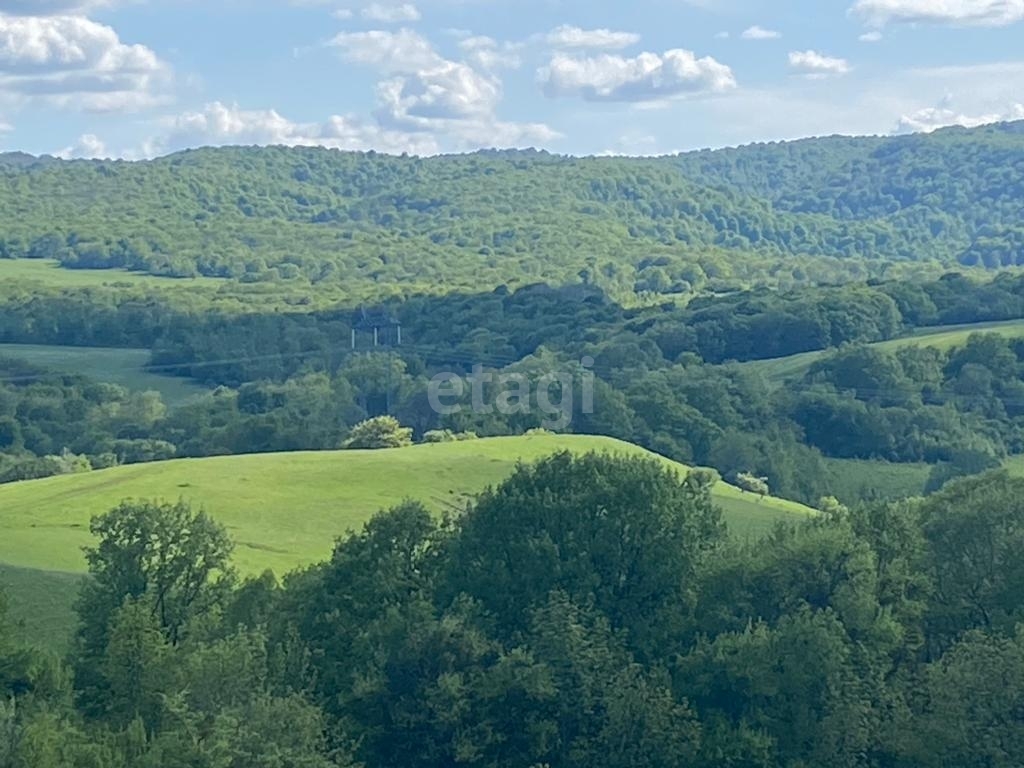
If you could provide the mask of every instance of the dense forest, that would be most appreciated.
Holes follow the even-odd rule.
[[[939,265],[1011,266],[1024,262],[1020,201],[1024,191],[1024,124],[1013,123],[965,131],[953,129],[926,136],[854,139],[833,138],[652,159],[564,157],[529,151],[419,158],[295,148],[235,148],[194,150],[143,163],[0,157],[0,257],[54,258],[71,268],[121,267],[172,276],[206,275],[261,281],[344,282],[350,291],[376,295],[409,289],[475,287],[583,280],[621,299],[629,295],[687,295],[760,284],[787,286],[880,276]]]
[[[756,546],[729,540],[709,496],[708,476],[693,472],[685,481],[652,460],[562,454],[521,469],[458,516],[439,523],[414,500],[378,515],[362,529],[340,539],[330,560],[278,581],[272,574],[241,581],[230,568],[231,538],[212,518],[181,503],[127,502],[92,521],[95,544],[86,551],[91,575],[80,590],[76,641],[66,662],[0,641],[0,765],[30,768],[423,766],[797,767],[806,766],[1012,768],[1024,752],[1020,711],[1024,679],[1024,606],[1019,559],[1024,482],[999,473],[957,482],[925,501],[834,508],[804,525],[782,526]]]

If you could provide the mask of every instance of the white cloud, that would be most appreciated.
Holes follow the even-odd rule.
[[[719,39],[724,40],[730,38],[730,33],[727,31],[721,31],[714,35],[715,39]]]
[[[377,85],[377,108],[374,114],[379,125],[390,131],[431,134],[440,142],[455,149],[545,144],[560,136],[544,124],[503,122],[495,114],[502,97],[502,82],[485,64],[498,65],[496,58],[511,53],[489,38],[467,38],[460,47],[467,53],[467,61],[454,61],[441,56],[425,38],[407,28],[394,32],[378,30],[337,35],[328,45],[337,48],[345,60],[370,66],[386,75]]]
[[[85,158],[85,159],[106,158],[110,156],[106,147],[105,143],[94,134],[85,134],[80,137],[76,143],[56,152],[56,156],[66,159]]]
[[[391,5],[375,2],[362,9],[361,14],[363,19],[384,23],[394,23],[413,22],[421,19],[421,14],[417,7],[410,3]]]
[[[343,21],[349,20],[353,18],[354,14],[353,10],[346,8],[339,8],[332,11],[332,16],[336,19]]]
[[[468,62],[484,70],[489,71],[505,68],[516,69],[520,67],[522,63],[520,52],[523,46],[519,43],[499,42],[487,36],[468,36],[460,40],[458,44],[460,49],[464,52]]]
[[[596,153],[597,157],[659,157],[678,154],[683,150],[673,149],[665,149],[661,144],[656,136],[642,131],[632,131],[620,137],[608,148]]]
[[[1024,19],[1024,0],[858,0],[850,10],[872,26],[881,27],[891,23],[935,23],[965,26],[1005,26]]]
[[[247,145],[322,146],[347,150],[374,150],[393,153],[435,154],[439,145],[428,135],[388,131],[377,125],[351,117],[332,116],[322,123],[301,123],[290,120],[275,110],[243,110],[238,105],[213,102],[196,111],[190,111],[162,120],[160,135],[150,140],[141,154],[149,156],[196,146]]]
[[[827,56],[813,50],[795,51],[789,53],[789,63],[791,67],[813,77],[819,77],[844,74],[850,71],[851,67],[845,59]]]
[[[59,105],[80,106],[88,109],[107,110],[144,106],[158,101],[157,90],[169,80],[170,72],[153,51],[143,45],[129,45],[122,43],[113,29],[82,17],[70,16],[29,17],[0,15],[0,90],[22,98],[40,98]]]
[[[875,43],[881,41],[883,37],[882,33],[878,29],[861,34],[858,38],[859,41],[867,43]]]
[[[748,40],[768,40],[781,38],[783,36],[778,31],[766,29],[756,25],[754,25],[745,30],[741,35],[742,38]]]
[[[349,33],[340,33],[327,44],[337,48],[345,59],[352,62],[397,72],[412,72],[435,65],[442,60],[428,40],[410,29],[402,29],[396,32],[377,30]]]
[[[1024,120],[1024,103],[1014,103],[1003,111],[969,116],[950,107],[950,99],[946,99],[937,106],[925,108],[901,117],[894,132],[901,133],[931,132],[944,127],[955,126],[970,128],[993,123],[1018,120]]]
[[[491,114],[501,99],[501,83],[494,78],[479,73],[463,63],[448,61],[443,61],[435,67],[382,81],[378,86],[378,95],[392,117],[401,116],[414,122],[419,119],[479,117]]]
[[[605,28],[588,30],[575,26],[563,25],[556,28],[542,38],[550,45],[558,48],[581,49],[589,48],[598,49],[622,49],[638,43],[642,37],[638,34],[629,32],[613,31]]]
[[[610,55],[582,58],[558,54],[553,57],[548,65],[538,71],[538,79],[549,97],[577,96],[592,101],[653,102],[688,94],[722,92],[735,87],[736,81],[731,68],[710,57],[697,58],[691,51],[676,49],[660,54],[646,52],[632,58]]]

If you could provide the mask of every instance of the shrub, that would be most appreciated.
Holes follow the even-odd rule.
[[[741,490],[753,493],[763,497],[769,495],[770,489],[766,477],[757,477],[748,472],[741,472],[737,474],[736,481]]]
[[[402,427],[398,420],[391,416],[378,416],[364,421],[354,426],[351,431],[347,440],[342,444],[342,448],[353,449],[375,449],[392,448],[408,446],[412,444],[412,428]]]

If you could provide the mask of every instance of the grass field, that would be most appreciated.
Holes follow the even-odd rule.
[[[0,356],[20,359],[43,368],[84,375],[99,381],[111,382],[136,391],[154,390],[160,393],[165,403],[170,406],[180,405],[208,391],[187,379],[150,373],[144,369],[151,355],[147,350],[14,344],[0,344]]]
[[[844,503],[853,504],[862,499],[894,500],[923,495],[933,469],[932,465],[921,463],[895,463],[887,461],[825,458],[831,477],[829,490]]]
[[[91,517],[107,510],[126,498],[185,499],[205,508],[227,526],[236,543],[236,562],[241,571],[251,574],[272,567],[278,574],[329,556],[335,537],[361,525],[375,512],[409,498],[420,499],[436,511],[461,508],[472,495],[508,476],[518,460],[533,460],[562,449],[577,451],[607,450],[638,454],[641,448],[607,438],[543,435],[416,446],[395,450],[272,454],[190,459],[115,468],[81,475],[55,477],[0,486],[0,564],[51,571],[80,572],[85,568],[81,547],[92,542],[87,528]],[[793,502],[755,498],[723,483],[714,492],[735,535],[759,535],[783,517],[811,514],[811,510]]]
[[[996,333],[1011,338],[1024,338],[1024,320],[1013,320],[1001,322],[948,326],[923,329],[913,335],[877,343],[872,345],[880,349],[891,351],[910,346],[927,346],[947,350],[964,345],[969,337],[975,333]],[[760,372],[767,380],[776,383],[802,376],[815,361],[832,352],[832,350],[810,352],[779,358],[752,361],[741,364],[746,368]]]
[[[1004,462],[1004,466],[1010,473],[1012,475],[1019,477],[1024,477],[1024,456],[1020,455],[1010,457]]]
[[[8,599],[9,609],[8,624],[17,642],[39,646],[60,653],[66,650],[73,628],[73,605],[81,575],[30,569],[23,569],[0,565],[0,589]]]
[[[171,288],[175,287],[194,290],[198,287],[218,288],[225,281],[215,278],[198,277],[194,278],[178,278],[162,277],[116,269],[106,270],[74,269],[64,269],[57,260],[39,259],[0,259],[0,281],[24,281],[42,283],[52,286],[75,288],[116,285],[135,286],[139,285],[158,286],[162,288]]]

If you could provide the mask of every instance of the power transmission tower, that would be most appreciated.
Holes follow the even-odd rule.
[[[392,373],[395,357],[395,349],[402,345],[402,331],[400,321],[393,315],[382,309],[369,310],[361,308],[354,314],[351,326],[351,347],[354,352],[361,348],[375,351],[381,348],[387,349],[386,372],[385,413],[391,415]]]

